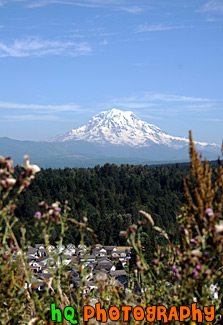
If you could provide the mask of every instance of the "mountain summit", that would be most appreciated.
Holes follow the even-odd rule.
[[[183,137],[177,137],[169,135],[154,125],[146,122],[137,117],[132,111],[124,111],[114,108],[108,111],[104,111],[92,117],[89,122],[85,125],[76,129],[74,129],[63,135],[59,135],[45,141],[51,142],[82,141],[95,144],[103,145],[109,144],[117,146],[125,146],[135,148],[149,147],[152,145],[163,145],[170,148],[179,149],[188,146],[189,140]],[[195,144],[201,148],[204,148],[211,145],[204,142],[195,142]],[[218,147],[215,143],[210,146]]]

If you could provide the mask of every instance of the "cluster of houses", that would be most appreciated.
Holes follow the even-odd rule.
[[[85,286],[83,289],[85,294],[87,294],[94,289],[97,288],[97,283],[99,279],[111,278],[115,281],[116,285],[121,287],[126,288],[128,284],[128,278],[125,270],[128,261],[131,257],[131,247],[127,247],[105,246],[97,244],[93,247],[88,248],[84,245],[81,244],[76,247],[72,244],[57,246],[55,247],[51,245],[46,248],[43,244],[35,244],[35,247],[29,247],[27,251],[27,262],[29,266],[29,269],[32,275],[32,283],[36,283],[36,290],[40,292],[43,290],[46,283],[52,282],[52,277],[55,269],[62,264],[64,267],[65,271],[69,272],[71,276],[71,287],[78,287],[80,284],[80,264],[84,268]],[[118,264],[118,270],[116,268]]]

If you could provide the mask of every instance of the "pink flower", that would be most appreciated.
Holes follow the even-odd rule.
[[[213,214],[213,210],[210,208],[208,208],[205,213],[210,216],[214,215]]]
[[[41,218],[41,212],[38,211],[35,213],[35,217],[39,219]]]
[[[137,226],[134,224],[128,227],[129,232],[133,233],[137,230]]]
[[[172,272],[176,273],[177,271],[177,266],[175,265],[173,266],[172,267]]]
[[[193,270],[192,272],[192,276],[195,277],[199,276],[197,275],[199,274],[197,270]]]

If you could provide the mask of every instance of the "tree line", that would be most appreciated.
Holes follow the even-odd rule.
[[[183,180],[189,172],[190,164],[175,164],[156,166],[106,164],[103,167],[98,165],[93,168],[86,168],[45,169],[40,172],[30,186],[21,196],[15,212],[19,220],[17,227],[18,232],[21,225],[25,224],[27,231],[27,236],[32,244],[36,243],[39,237],[39,229],[34,228],[34,213],[39,210],[38,203],[41,201],[45,201],[51,204],[56,201],[65,202],[67,199],[70,209],[69,216],[79,221],[87,216],[88,224],[96,234],[100,243],[108,245],[126,245],[125,239],[120,235],[120,231],[124,230],[130,225],[144,218],[139,214],[139,210],[143,210],[151,214],[156,224],[166,230],[173,241],[176,241],[178,237],[178,231],[176,225],[176,217],[180,212],[183,200]],[[156,238],[148,222],[144,227],[143,243],[146,248],[155,246],[161,239]],[[80,239],[78,231],[73,224],[68,224],[69,228],[64,241],[66,243],[72,242],[78,245]],[[58,232],[56,226],[51,233],[51,242],[54,243],[58,238]],[[15,172],[19,173],[20,169],[18,166]],[[89,239],[87,244],[91,244],[90,237]]]

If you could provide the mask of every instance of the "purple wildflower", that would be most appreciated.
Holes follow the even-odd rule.
[[[36,219],[37,218],[41,218],[41,212],[37,211],[35,214]]]
[[[196,241],[193,237],[190,241],[192,242],[190,243],[196,243]]]
[[[57,213],[59,213],[61,210],[61,208],[57,207],[56,207],[54,211]]]
[[[205,213],[208,215],[212,215],[213,214],[213,210],[210,208],[208,208]]]
[[[177,266],[175,265],[173,266],[172,267],[172,272],[176,273],[177,271]]]
[[[192,272],[192,276],[195,277],[199,276],[197,275],[199,274],[197,270],[193,270]]]
[[[196,270],[199,271],[201,270],[201,268],[199,264],[196,265]]]

